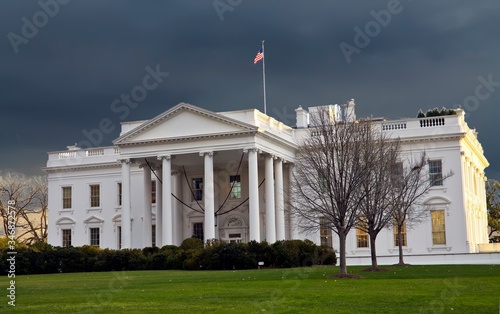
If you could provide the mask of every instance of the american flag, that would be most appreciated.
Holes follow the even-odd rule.
[[[261,60],[264,58],[263,50],[262,46],[259,51],[255,57],[254,60],[254,64],[256,64]]]

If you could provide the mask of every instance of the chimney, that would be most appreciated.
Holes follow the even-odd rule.
[[[345,115],[345,121],[348,122],[354,122],[356,121],[355,106],[355,100],[353,99],[351,99],[346,106]]]
[[[297,120],[296,124],[297,128],[307,128],[308,126],[308,112],[300,106],[296,109],[295,108],[296,114],[296,120]]]

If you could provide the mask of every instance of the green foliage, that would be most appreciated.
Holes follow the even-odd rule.
[[[500,182],[493,180],[489,180],[486,184],[486,199],[488,215],[488,224],[490,228],[489,238],[490,236],[490,242],[500,242],[495,238],[500,238],[499,236],[494,236],[495,232],[500,232]]]
[[[456,110],[452,109],[448,109],[444,107],[440,110],[436,107],[435,108],[427,110],[425,114],[424,113],[420,108],[417,114],[417,118],[432,117],[442,116],[451,115],[456,115]]]
[[[182,242],[180,247],[185,250],[194,249],[202,249],[204,245],[203,246],[203,242],[200,239],[192,237],[193,238],[190,238],[186,239]]]
[[[267,242],[233,243],[210,241],[204,248],[202,242],[198,239],[191,238],[184,241],[180,247],[171,245],[160,248],[130,249],[114,250],[89,246],[61,248],[41,243],[30,247],[17,247],[16,266],[17,274],[32,274],[78,272],[122,271],[127,270],[165,270],[170,269],[199,270],[256,269],[259,262],[264,262],[264,267],[292,267],[309,266],[319,264],[336,264],[336,257],[334,251],[330,248],[319,247],[309,240],[295,240],[279,241],[270,246]],[[0,267],[5,275],[9,267],[6,263],[7,257],[7,250],[0,250]]]

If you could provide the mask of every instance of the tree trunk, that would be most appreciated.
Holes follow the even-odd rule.
[[[403,255],[402,240],[402,229],[400,225],[401,224],[398,224],[397,229],[398,241],[399,259],[399,263],[400,265],[404,265]]]
[[[376,234],[370,234],[370,248],[371,258],[372,268],[374,269],[378,268],[377,258],[376,253],[376,244],[375,246],[376,240]]]
[[[346,236],[345,231],[338,232],[339,236],[339,250],[340,258],[339,256],[340,264],[340,275],[346,275],[347,273],[346,260]]]

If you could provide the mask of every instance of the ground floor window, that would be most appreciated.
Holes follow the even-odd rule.
[[[230,233],[229,235],[228,233],[229,243],[241,243],[241,233]]]
[[[357,247],[360,248],[367,248],[369,247],[368,234],[365,230],[367,229],[367,225],[365,217],[360,217],[357,222],[356,227],[356,231]]]
[[[401,229],[402,241],[402,246],[407,246],[406,227],[406,221],[404,221]],[[396,221],[393,226],[394,241],[394,245],[395,247],[399,247],[398,230],[398,226]]]
[[[100,228],[91,228],[89,229],[90,233],[90,245],[99,247],[100,245]]]
[[[197,223],[193,223],[193,237],[196,238],[200,239],[200,240],[204,241],[204,234],[203,227],[203,223],[199,222]]]
[[[444,210],[431,210],[432,233],[433,246],[434,245],[445,245],[446,243],[445,220]]]
[[[332,229],[331,224],[326,218],[322,217],[321,219],[320,217],[320,235],[321,245],[324,246],[332,247]]]
[[[71,240],[71,229],[63,229],[62,232],[62,246],[65,247],[70,247],[72,245]]]

